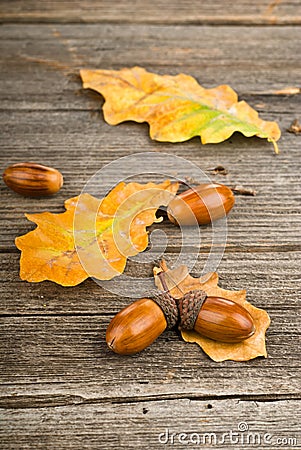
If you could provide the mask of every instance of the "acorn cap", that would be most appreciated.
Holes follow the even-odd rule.
[[[184,294],[182,298],[178,300],[178,306],[180,318],[180,324],[179,329],[191,330],[193,329],[200,310],[203,304],[207,297],[206,291],[201,290],[193,290]]]
[[[169,329],[173,328],[176,324],[178,320],[179,316],[179,313],[176,301],[168,292],[159,292],[161,293],[156,293],[152,298],[152,300],[158,304],[162,310],[165,316],[167,324],[167,328]]]

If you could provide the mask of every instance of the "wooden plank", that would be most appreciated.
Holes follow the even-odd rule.
[[[168,2],[157,0],[151,2],[122,0],[116,6],[107,0],[98,1],[86,0],[80,2],[74,1],[48,1],[38,2],[34,0],[30,0],[25,3],[20,0],[12,2],[6,0],[1,2],[0,20],[4,22],[49,22],[102,23],[106,22],[127,23],[164,23],[173,24],[177,23],[194,24],[202,24],[206,23],[221,24],[227,23],[232,24],[274,24],[301,23],[301,10],[299,0],[287,1],[273,1],[269,0],[248,2],[241,0],[235,3],[221,0],[215,2],[205,1],[200,2],[196,0],[188,2],[182,0],[175,2]]]
[[[139,294],[133,281],[132,291],[126,292],[129,298],[110,290],[109,284],[104,282],[101,286],[90,279],[75,287],[64,288],[52,282],[32,283],[22,282],[19,277],[19,256],[14,254],[1,254],[0,277],[1,282],[0,291],[1,301],[0,314],[4,316],[63,315],[82,315],[105,314],[112,316]],[[298,316],[300,277],[300,252],[231,253],[225,254],[218,268],[221,286],[227,289],[237,290],[246,289],[248,294],[248,298],[255,306],[267,308],[272,316],[276,310],[279,322],[280,330],[290,322],[294,323]],[[141,292],[143,289],[143,283],[147,277],[151,278],[153,263],[139,264],[129,260],[125,273],[129,277],[135,277],[141,281]],[[201,273],[208,255],[204,253],[199,255],[197,262],[192,271],[195,277]],[[171,266],[176,263],[178,255],[165,253],[165,257]],[[296,318],[286,318],[286,309],[288,314],[296,314]],[[298,331],[295,326],[294,331]]]
[[[251,252],[300,250],[300,229],[301,217],[298,205],[292,205],[281,208],[273,202],[269,202],[268,194],[255,201],[249,201],[248,198],[237,199],[235,208],[228,218],[227,223],[227,232],[223,229],[221,234],[213,234],[211,227],[200,227],[199,232],[200,241],[194,242],[193,237],[196,233],[189,238],[190,244],[183,245],[182,235],[188,236],[186,232],[166,221],[159,225],[154,225],[148,229],[151,236],[150,246],[154,245],[154,258],[164,250],[179,254],[181,249],[187,253],[208,253],[213,246],[218,252]],[[63,198],[55,204],[44,202],[36,205],[32,202],[27,202],[23,207],[19,206],[15,212],[6,212],[6,208],[2,208],[3,221],[1,225],[2,235],[0,250],[4,252],[18,252],[14,243],[16,237],[27,233],[35,228],[34,224],[30,222],[24,217],[24,213],[50,211],[55,212],[62,212]],[[16,201],[12,194],[6,192],[3,186],[6,199],[14,204]],[[279,197],[285,202],[290,202],[289,195]],[[64,191],[66,199],[75,195],[76,193],[69,194]],[[252,223],[247,222],[251,215]],[[77,188],[79,194],[81,189]],[[217,242],[218,238],[222,243]],[[275,210],[271,211],[274,206]]]
[[[8,425],[3,430],[2,444],[5,449],[22,449],[26,448],[49,449],[66,449],[72,442],[72,448],[105,449],[111,448],[126,449],[148,448],[156,450],[164,446],[179,449],[187,447],[224,449],[225,448],[275,448],[280,445],[286,448],[300,448],[300,409],[297,401],[253,402],[231,400],[205,401],[182,399],[181,400],[145,402],[126,404],[88,404],[68,406],[17,410],[5,410],[5,417]]]
[[[243,395],[256,397],[264,394],[270,397],[300,395],[300,363],[299,322],[295,310],[291,308],[285,313],[279,309],[272,312],[273,320],[271,328],[267,335],[267,346],[269,355],[267,359],[258,358],[243,364],[230,361],[216,363],[208,358],[197,345],[184,343],[174,331],[165,332],[152,346],[132,357],[122,357],[110,351],[105,342],[105,331],[111,317],[102,314],[70,316],[36,316],[1,318],[1,364],[2,396],[7,397],[9,384],[12,391],[28,395],[51,395],[52,384],[57,385],[56,391],[61,390],[61,395],[69,395],[71,389],[84,397],[98,390],[97,397],[102,400],[127,401],[135,399],[192,397],[237,396]]]
[[[174,74],[185,72],[196,77],[204,87],[212,87],[221,84],[230,84],[242,96],[258,93],[253,102],[262,105],[260,109],[269,108],[270,97],[266,95],[262,98],[259,93],[270,93],[289,86],[295,86],[300,77],[301,71],[298,45],[299,27],[219,27],[218,32],[214,26],[174,26],[176,27],[145,25],[72,25],[57,26],[37,25],[2,25],[0,88],[1,107],[9,110],[48,109],[83,109],[90,105],[75,93],[80,87],[78,80],[64,75],[63,69],[68,74],[77,74],[80,67],[116,69],[126,66],[140,65],[153,72]],[[282,99],[278,101],[278,110],[291,101],[292,97]],[[300,108],[292,101],[293,108]]]

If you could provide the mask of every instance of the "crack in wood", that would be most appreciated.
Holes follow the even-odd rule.
[[[235,400],[247,402],[255,401],[258,402],[296,401],[301,400],[301,395],[297,394],[280,394],[238,395],[234,394],[230,395],[209,395],[189,394],[185,393],[181,394],[164,394],[139,396],[108,398],[104,397],[94,398],[86,398],[80,395],[28,395],[6,396],[0,397],[0,408],[5,409],[18,409],[41,408],[55,408],[65,406],[88,405],[104,403],[119,404],[131,404],[136,403],[185,400],[196,401],[201,402],[206,401]]]

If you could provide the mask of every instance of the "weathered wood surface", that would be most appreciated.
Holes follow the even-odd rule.
[[[286,131],[293,119],[301,117],[300,95],[280,96],[275,91],[290,86],[300,87],[301,74],[300,47],[300,2],[237,2],[231,7],[225,2],[181,2],[119,3],[118,8],[101,1],[92,11],[91,2],[3,2],[0,9],[1,28],[0,89],[1,169],[13,162],[35,160],[58,168],[64,173],[65,185],[59,194],[47,200],[22,199],[1,184],[0,348],[1,352],[0,372],[1,444],[2,449],[125,448],[280,448],[301,448],[300,421],[300,273],[301,240],[300,137]],[[130,301],[89,280],[74,288],[64,288],[50,282],[31,284],[20,281],[18,274],[18,254],[13,238],[32,229],[33,225],[24,218],[24,212],[63,211],[64,199],[77,195],[94,172],[115,159],[143,151],[164,152],[189,159],[211,177],[209,169],[222,164],[230,174],[211,176],[215,180],[232,186],[241,184],[259,191],[256,197],[237,196],[236,206],[229,217],[227,245],[219,269],[221,286],[227,289],[247,289],[249,300],[256,306],[266,308],[272,320],[267,336],[268,358],[242,363],[228,362],[214,363],[195,345],[185,344],[174,330],[167,332],[143,353],[130,358],[115,356],[106,347],[104,340],[105,329],[112,316]],[[227,82],[267,120],[277,120],[282,130],[281,153],[275,156],[271,145],[259,139],[247,139],[236,134],[224,144],[203,146],[197,138],[182,144],[159,143],[149,140],[148,126],[128,122],[112,128],[103,121],[101,96],[82,90],[77,75],[79,67],[119,68],[137,64],[159,73],[188,72],[207,88]],[[151,229],[159,228],[166,234],[167,244],[165,255],[170,264],[175,263],[182,244],[179,230],[164,222]],[[250,434],[260,433],[261,444],[221,443],[222,433],[237,432],[239,422],[247,422]],[[201,273],[210,249],[212,233],[207,227],[201,229],[202,245],[193,274]],[[215,433],[218,441],[186,445],[178,439],[180,433]],[[151,277],[153,264],[131,261],[126,269],[127,276]],[[167,445],[157,440],[166,428],[177,435]],[[270,442],[262,442],[265,432],[273,436]],[[273,22],[282,26],[254,26]],[[187,259],[195,246],[187,248]]]
[[[17,102],[22,110],[86,109],[90,103],[83,101],[80,95],[74,96],[74,91],[81,87],[73,77],[62,77],[59,69],[65,69],[67,74],[78,73],[79,67],[105,67],[111,69],[140,65],[160,73],[176,74],[182,71],[196,77],[203,86],[210,87],[220,84],[230,84],[241,96],[257,94],[250,100],[260,104],[259,111],[268,112],[288,112],[288,108],[283,108],[283,101],[287,106],[290,100],[282,97],[273,104],[266,95],[285,87],[298,85],[300,78],[300,59],[299,54],[300,28],[295,26],[280,27],[240,26],[190,26],[178,25],[174,26],[137,24],[103,24],[73,25],[45,24],[44,26],[7,24],[1,27],[1,75],[3,79],[1,104],[2,108],[14,110]],[[44,81],[46,75],[49,84],[46,92]],[[296,99],[292,99],[292,104],[297,103]],[[260,93],[266,94],[263,99]]]
[[[136,403],[94,403],[88,400],[82,403],[80,398],[70,397],[70,405],[59,404],[59,408],[50,406],[31,409],[10,409],[5,411],[7,420],[12,425],[2,440],[3,448],[33,448],[37,449],[54,448],[115,449],[123,449],[196,448],[232,449],[255,448],[286,448],[290,449],[299,448],[300,434],[300,415],[296,414],[294,401],[286,400],[270,402],[260,401],[248,401],[231,399],[221,400],[178,399],[166,401],[143,401]],[[72,436],[70,432],[70,417],[72,417]],[[30,436],[32,447],[28,447],[28,436]],[[22,426],[25,422],[27,425],[26,432]],[[247,431],[240,431],[247,427]]]
[[[132,23],[164,23],[173,24],[177,23],[194,24],[222,24],[226,23],[235,24],[245,23],[252,24],[301,24],[301,6],[299,0],[282,1],[278,0],[256,0],[249,2],[242,0],[234,2],[227,0],[221,0],[213,2],[209,0],[204,1],[192,0],[194,1],[179,0],[172,2],[167,2],[163,0],[156,0],[148,2],[141,0],[136,1],[122,0],[115,5],[108,0],[97,1],[89,0],[76,1],[74,0],[66,2],[45,0],[41,2],[30,0],[25,1],[19,0],[1,0],[0,19],[5,22],[60,22],[89,23],[93,22]]]

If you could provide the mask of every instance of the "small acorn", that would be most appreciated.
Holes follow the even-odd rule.
[[[231,189],[226,186],[221,184],[210,183],[208,184],[201,184],[193,188],[187,190],[175,196],[168,205],[167,212],[169,220],[175,224],[181,226],[189,226],[197,224],[202,225],[208,224],[227,215],[232,208],[235,202],[235,198]]]
[[[229,343],[237,343],[247,339],[253,335],[255,331],[255,325],[252,317],[246,309],[237,303],[231,300],[214,296],[208,296],[203,290],[196,290],[186,293],[178,302],[180,318],[180,329],[193,330],[203,336],[220,342]]]
[[[43,165],[29,162],[15,164],[6,168],[3,174],[3,180],[9,188],[21,195],[31,197],[39,197],[52,195],[59,191],[63,184],[63,176],[58,170]]]
[[[129,355],[137,353],[143,350],[150,345],[163,333],[165,329],[174,327],[178,319],[178,310],[175,300],[167,293],[161,293],[152,299],[148,298],[143,298],[136,301],[126,307],[114,316],[107,329],[106,334],[106,342],[110,349],[119,354],[125,355]]]

